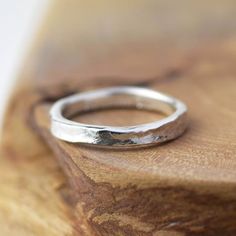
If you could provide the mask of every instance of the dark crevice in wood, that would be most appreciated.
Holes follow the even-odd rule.
[[[154,83],[157,84],[175,81],[175,80],[180,79],[183,75],[187,73],[188,69],[189,68],[183,67],[185,68],[172,69],[168,70],[161,76],[156,76],[149,78],[144,78],[139,80],[141,81],[133,83],[127,82],[119,82],[121,81],[129,81],[129,77],[125,80],[124,77],[106,77],[109,79],[104,78],[104,77],[100,79],[98,76],[98,78],[90,79],[88,83],[86,85],[82,84],[78,81],[73,87],[67,85],[71,80],[70,78],[66,79],[65,82],[60,83],[45,87],[38,87],[37,89],[37,93],[41,94],[42,99],[40,103],[46,102],[51,103],[52,103],[61,98],[69,96],[84,90],[87,87],[93,86],[94,85],[100,87],[104,83],[103,87],[114,86],[129,86],[148,87],[152,86]],[[98,81],[102,81],[101,84],[96,82]]]
[[[168,82],[174,81],[175,80],[181,78],[181,77],[185,71],[180,70],[176,69],[174,69],[166,72],[163,76],[159,77],[155,77],[148,79],[142,81],[134,84],[131,84],[135,86],[147,87],[151,86],[154,83],[159,83],[157,84]]]

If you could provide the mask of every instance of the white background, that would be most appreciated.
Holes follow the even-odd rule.
[[[0,131],[1,131],[3,115],[9,95],[14,83],[16,77],[24,60],[24,57],[28,50],[32,41],[34,34],[37,30],[40,23],[48,8],[50,0],[0,0]]]

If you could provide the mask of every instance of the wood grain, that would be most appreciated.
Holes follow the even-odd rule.
[[[103,1],[99,4],[94,1],[61,1],[54,4],[26,63],[27,67],[22,74],[20,83],[9,105],[3,136],[3,158],[1,158],[0,207],[2,211],[0,215],[4,226],[2,233],[12,235],[152,235],[158,236],[173,235],[235,235],[236,231],[236,103],[236,72],[235,65],[236,53],[235,20],[236,4],[232,1],[184,1],[176,2],[150,1]],[[150,148],[127,150],[98,149],[79,145],[73,145],[59,141],[52,137],[49,131],[50,126],[48,112],[53,101],[68,94],[100,87],[124,84],[150,87],[173,95],[185,101],[189,107],[190,126],[186,133],[180,138],[172,142]],[[106,111],[84,115],[77,118],[87,122],[120,125],[130,123],[138,123],[159,118],[154,113],[120,110],[122,111]],[[52,149],[56,158],[52,157]]]

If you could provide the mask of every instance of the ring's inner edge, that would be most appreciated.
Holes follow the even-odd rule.
[[[78,99],[78,101],[65,105],[62,111],[63,116],[64,116],[68,119],[72,119],[77,115],[98,110],[109,109],[124,109],[133,108],[141,110],[145,110],[157,112],[166,116],[168,116],[176,110],[174,106],[171,102],[167,102],[156,99],[149,98],[141,96],[137,96],[132,94],[110,94],[109,96],[99,97],[92,99],[87,100],[83,99]]]

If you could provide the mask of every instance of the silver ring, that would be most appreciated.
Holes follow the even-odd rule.
[[[114,87],[108,88],[76,94],[59,100],[53,105],[50,112],[51,116],[51,133],[58,139],[73,143],[79,143],[103,146],[124,147],[155,144],[165,142],[176,138],[184,132],[187,126],[187,108],[185,104],[179,100],[163,93],[145,88],[124,86],[126,87]],[[93,125],[81,123],[70,120],[75,114],[90,111],[97,109],[110,108],[114,108],[116,107],[122,107],[126,108],[133,107],[140,109],[151,110],[163,113],[167,115],[165,118],[149,123],[132,126],[121,126],[123,127],[107,126]]]

